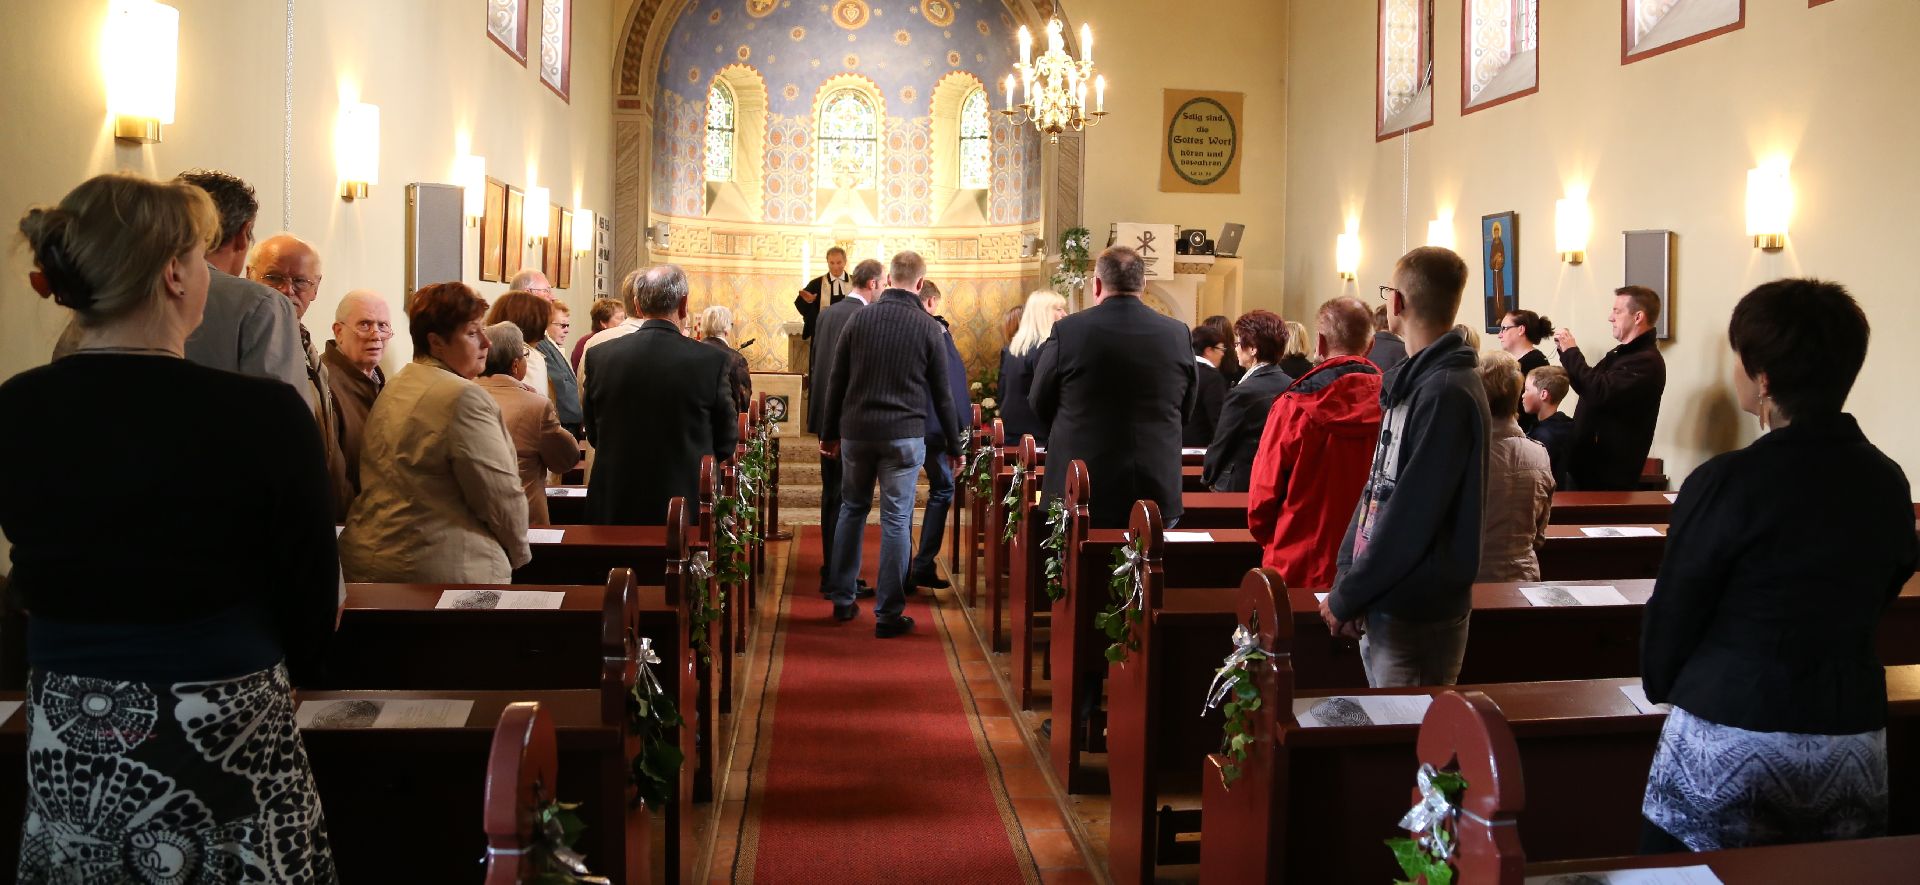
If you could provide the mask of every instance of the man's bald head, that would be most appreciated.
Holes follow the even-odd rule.
[[[1372,312],[1357,298],[1344,296],[1332,299],[1322,304],[1317,315],[1317,332],[1323,357],[1348,356],[1365,356],[1370,349],[1374,331]]]
[[[298,315],[302,317],[315,299],[322,276],[321,259],[318,252],[308,243],[290,234],[282,233],[263,240],[256,245],[247,262],[247,277],[279,291],[293,301]]]
[[[540,270],[528,268],[520,271],[512,278],[509,289],[527,291],[551,302],[553,296],[551,282]]]
[[[337,308],[332,328],[335,346],[346,359],[364,373],[371,374],[383,355],[386,343],[393,335],[390,307],[379,294],[370,290],[356,290],[345,294]]]

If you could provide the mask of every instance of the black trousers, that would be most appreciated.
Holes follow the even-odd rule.
[[[1692,850],[1684,843],[1647,819],[1643,817],[1639,853],[1643,855],[1681,853],[1687,853]]]
[[[821,576],[823,583],[827,577],[829,561],[834,542],[842,498],[842,467],[839,458],[828,458],[823,456],[820,460],[822,489],[821,500],[821,530],[823,545]]]

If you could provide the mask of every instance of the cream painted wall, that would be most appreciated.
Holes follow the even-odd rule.
[[[1277,0],[1212,0],[1203,4],[1141,3],[1137,0],[1064,0],[1075,31],[1082,22],[1093,26],[1095,67],[1108,77],[1107,117],[1087,135],[1083,219],[1100,244],[1114,222],[1176,223],[1205,228],[1216,237],[1225,221],[1246,224],[1247,234],[1239,253],[1246,258],[1245,306],[1279,309],[1286,219],[1288,98],[1286,66],[1288,3]],[[1164,148],[1163,89],[1210,89],[1245,92],[1241,191],[1238,195],[1162,194],[1158,188],[1160,156]]]
[[[1862,303],[1875,328],[1874,344],[1849,406],[1873,440],[1912,473],[1920,472],[1920,426],[1911,419],[1912,342],[1920,331],[1920,313],[1904,258],[1915,250],[1914,202],[1920,195],[1920,118],[1902,109],[1905,86],[1920,79],[1920,59],[1908,45],[1920,28],[1920,5],[1906,0],[1841,0],[1810,9],[1798,0],[1748,0],[1745,29],[1622,67],[1619,62],[1619,3],[1614,0],[1559,0],[1541,5],[1541,88],[1537,94],[1463,117],[1459,114],[1461,0],[1439,0],[1436,12],[1436,123],[1410,137],[1374,144],[1374,3],[1296,0],[1287,52],[1290,63],[1285,272],[1289,308],[1299,311],[1343,291],[1333,268],[1335,235],[1355,223],[1363,238],[1359,280],[1345,289],[1370,299],[1403,248],[1423,244],[1428,220],[1448,212],[1472,274],[1461,321],[1481,324],[1479,216],[1511,209],[1521,213],[1520,303],[1572,328],[1584,352],[1596,358],[1612,345],[1605,321],[1623,266],[1620,231],[1636,228],[1677,231],[1672,340],[1662,345],[1670,375],[1654,446],[1677,483],[1702,460],[1750,441],[1758,426],[1733,403],[1724,325],[1737,298],[1761,282],[1792,274],[1844,282]],[[1746,171],[1773,156],[1790,156],[1797,203],[1787,250],[1761,253],[1744,234]],[[1594,231],[1585,265],[1563,266],[1553,248],[1554,200],[1587,187]],[[1411,167],[1402,219],[1402,161]]]
[[[282,106],[285,64],[285,4],[255,0],[169,0],[181,11],[180,59],[176,122],[158,146],[122,146],[112,140],[98,53],[106,0],[22,3],[10,11],[7,51],[0,55],[0,90],[13,135],[0,144],[0,208],[18,214],[34,203],[52,203],[89,175],[120,169],[167,177],[193,165],[224,169],[252,182],[262,206],[255,230],[261,239],[285,228],[314,243],[323,255],[325,282],[305,321],[319,343],[329,338],[333,308],[349,289],[370,288],[387,295],[396,316],[397,338],[385,360],[392,371],[411,355],[399,301],[404,279],[405,186],[411,182],[453,183],[455,157],[469,152],[487,157],[489,175],[519,186],[546,185],[557,203],[603,211],[611,207],[611,93],[614,33],[606,27],[614,0],[575,0],[570,105],[542,85],[537,75],[537,21],[530,34],[534,67],[523,67],[488,40],[482,4],[468,0],[334,0],[296,5],[290,225],[283,224]],[[65,310],[35,297],[24,281],[31,259],[25,249],[7,249],[0,287],[0,379],[44,362],[65,320]],[[333,146],[334,121],[344,96],[379,105],[382,131],[379,182],[365,201],[344,202],[338,197]],[[577,330],[587,326],[593,280],[591,258],[576,266],[573,289],[559,294],[573,307]],[[464,278],[489,298],[505,287],[477,281],[477,232],[468,228]]]

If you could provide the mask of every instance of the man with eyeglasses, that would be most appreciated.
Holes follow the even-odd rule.
[[[369,412],[387,379],[379,365],[386,343],[393,337],[389,306],[379,294],[366,290],[356,290],[345,295],[337,308],[332,329],[334,338],[326,344],[322,360],[335,406],[336,426],[345,460],[348,481],[356,497],[359,489],[359,461],[364,428]]]
[[[544,273],[536,269],[527,268],[520,271],[512,278],[508,291],[526,291],[548,301],[554,301],[551,282]]]
[[[181,173],[175,180],[199,187],[211,197],[220,218],[219,242],[205,254],[211,269],[206,306],[200,326],[187,338],[184,355],[190,362],[216,369],[278,380],[293,386],[311,407],[317,405],[316,394],[308,381],[297,332],[299,322],[294,305],[253,281],[242,279],[259,204],[253,189],[246,181],[225,172],[195,168]]]
[[[302,318],[315,299],[322,278],[320,257],[310,244],[290,234],[283,233],[261,241],[254,249],[246,265],[247,278],[281,293],[293,304],[297,318]],[[312,344],[310,331],[303,325],[298,325],[298,331],[305,358],[305,373],[315,420],[323,442],[336,506],[336,519],[344,521],[348,504],[354,496],[338,428],[337,411],[328,372]]]

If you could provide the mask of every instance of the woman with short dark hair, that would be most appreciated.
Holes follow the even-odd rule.
[[[1190,329],[1190,342],[1198,370],[1194,404],[1183,427],[1182,448],[1197,449],[1207,446],[1215,434],[1229,384],[1222,368],[1228,349],[1225,335],[1213,326],[1204,324]]]
[[[1875,629],[1888,603],[1913,575],[1919,554],[1908,480],[1898,465],[1876,448],[1842,407],[1866,357],[1870,329],[1863,311],[1841,285],[1788,278],[1757,287],[1735,306],[1729,328],[1735,393],[1743,410],[1758,417],[1763,435],[1745,448],[1711,459],[1688,477],[1674,506],[1666,555],[1643,621],[1642,676],[1648,701],[1671,703],[1644,795],[1644,851],[1706,850],[1754,845],[1871,837],[1887,833],[1888,813],[1886,674],[1876,655]]]
[[[1277,365],[1288,346],[1288,325],[1277,313],[1256,309],[1243,315],[1233,324],[1236,354],[1246,369],[1239,383],[1226,393],[1213,437],[1207,446],[1202,481],[1218,492],[1246,492],[1250,489],[1252,464],[1274,399],[1292,385],[1294,379]]]
[[[291,685],[316,673],[340,602],[331,497],[313,416],[295,389],[284,383],[195,365],[184,358],[186,338],[200,325],[209,291],[207,249],[221,230],[215,206],[198,186],[109,173],[81,183],[56,206],[31,209],[18,225],[32,253],[31,287],[73,313],[77,349],[55,362],[18,373],[0,387],[0,521],[12,548],[10,600],[30,611],[22,655],[28,666],[24,753],[15,757],[13,813],[23,812],[16,882],[223,881],[336,882],[322,811],[294,713]]]
[[[414,359],[385,386],[368,417],[364,432],[361,465],[362,491],[353,502],[340,538],[340,559],[348,581],[410,583],[509,583],[512,571],[531,558],[526,533],[530,511],[517,468],[515,451],[504,429],[500,407],[473,379],[483,371],[490,346],[481,321],[488,304],[463,283],[434,284],[415,293],[409,308],[410,331],[415,345]]]

